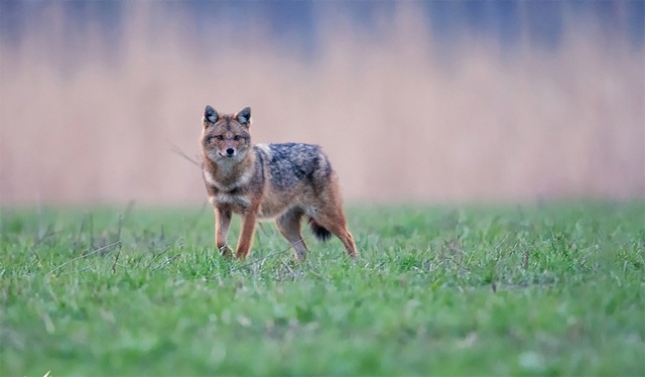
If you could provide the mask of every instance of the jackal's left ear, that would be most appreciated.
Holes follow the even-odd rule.
[[[219,116],[217,112],[214,108],[209,105],[208,104],[205,108],[204,114],[203,121],[205,125],[208,123],[216,123],[219,118]]]
[[[246,127],[250,126],[251,122],[251,111],[250,107],[246,107],[240,111],[235,115],[235,119],[242,124],[248,126]]]

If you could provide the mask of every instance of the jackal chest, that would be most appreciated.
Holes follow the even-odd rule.
[[[209,196],[209,201],[213,206],[221,208],[226,208],[235,213],[245,213],[251,206],[252,199],[250,195],[240,195],[220,192]],[[285,207],[284,204],[276,202],[267,197],[263,197],[260,203],[257,214],[258,220],[269,220],[274,218],[284,211]]]
[[[252,207],[257,205],[257,199],[260,202],[257,211],[257,218],[268,220],[280,215],[288,205],[283,196],[277,194],[271,190],[265,190],[266,187],[261,184],[255,184],[250,173],[243,174],[238,178],[230,183],[228,180],[216,180],[214,176],[207,171],[204,171],[204,177],[207,187],[209,203],[216,207],[229,210],[235,213],[245,213]]]
[[[204,169],[203,174],[207,188],[209,201],[213,206],[222,207],[232,207],[231,209],[236,212],[244,211],[248,208],[251,202],[251,197],[248,193],[247,187],[252,176],[252,172],[246,172],[235,177],[227,177],[224,179],[217,179],[208,171]]]
[[[249,195],[236,194],[232,193],[222,192],[218,192],[212,195],[209,195],[209,201],[213,206],[220,207],[230,207],[235,212],[243,212],[249,207],[251,203],[251,199]]]

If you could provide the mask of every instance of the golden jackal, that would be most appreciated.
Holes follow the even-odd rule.
[[[211,106],[206,106],[204,115],[201,142],[203,154],[203,175],[209,200],[215,211],[215,242],[222,255],[229,256],[232,252],[226,241],[232,213],[242,215],[242,228],[236,251],[236,258],[246,259],[251,247],[256,221],[275,218],[279,231],[292,245],[298,259],[305,260],[307,249],[300,232],[301,218],[306,217],[315,236],[324,242],[333,233],[341,240],[348,254],[353,257],[357,255],[353,237],[347,228],[337,176],[330,164],[327,157],[317,145],[294,143],[252,145],[250,135],[251,115],[249,106],[234,115],[217,113]]]

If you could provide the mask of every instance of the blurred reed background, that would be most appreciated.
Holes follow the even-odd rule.
[[[322,144],[337,167],[347,202],[415,201],[441,203],[494,201],[511,202],[576,198],[643,199],[645,195],[645,108],[644,1],[536,2],[481,1],[473,2],[230,2],[63,1],[51,2],[1,1],[0,10],[0,204],[75,204],[136,202],[151,205],[203,203],[205,195],[199,170],[173,151],[173,144],[190,156],[197,156],[202,110],[207,103],[222,112],[234,112],[245,106],[252,106],[254,142],[298,141]]]

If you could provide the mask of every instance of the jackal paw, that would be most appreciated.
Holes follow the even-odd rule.
[[[219,250],[220,254],[225,257],[231,257],[233,254],[233,250],[226,244],[219,248]]]

